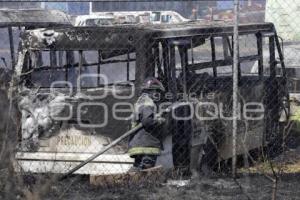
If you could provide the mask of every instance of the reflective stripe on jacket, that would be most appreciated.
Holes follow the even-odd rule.
[[[130,156],[141,155],[160,155],[160,150],[159,148],[151,147],[133,147],[131,148],[130,148],[128,152]]]

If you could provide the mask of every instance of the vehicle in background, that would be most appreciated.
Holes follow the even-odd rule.
[[[263,4],[257,3],[253,3],[252,5],[248,6],[244,6],[240,8],[239,19],[240,23],[255,23],[264,22],[265,16],[265,8]],[[212,21],[213,20],[228,21],[232,21],[234,20],[234,16],[233,5],[230,9],[230,7],[225,9],[219,9],[215,7],[208,8],[203,14],[204,14],[203,19]]]
[[[178,13],[174,11],[131,11],[127,12],[96,12],[89,15],[82,15],[76,17],[74,25],[77,26],[103,26],[121,24],[170,24],[187,22],[191,21],[183,17]]]
[[[74,24],[76,26],[102,26],[113,25],[115,22],[115,17],[112,15],[79,15],[81,16],[76,16]]]
[[[178,23],[187,22],[191,20],[185,18],[178,13],[174,11],[152,11],[150,15],[151,17],[151,22],[155,24],[168,23]]]

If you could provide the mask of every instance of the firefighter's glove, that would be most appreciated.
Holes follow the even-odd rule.
[[[141,123],[142,123],[143,127],[147,129],[150,128],[150,129],[154,127],[156,123],[154,118],[154,114],[155,114],[152,107],[143,107],[143,108],[139,114],[139,118]]]
[[[158,114],[155,115],[155,120],[158,125],[160,125],[166,122],[166,119],[160,115]]]
[[[151,116],[150,118],[150,116],[148,117],[143,119],[141,122],[144,127],[144,128],[148,129],[146,128],[154,128],[156,126],[163,124],[166,120],[166,119],[160,116],[154,116],[156,117]]]

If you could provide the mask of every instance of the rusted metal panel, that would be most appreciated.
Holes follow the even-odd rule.
[[[65,26],[72,26],[67,14],[63,12],[56,10],[36,10],[38,9],[33,10],[27,9],[29,10],[17,10],[7,9],[5,10],[0,10],[0,27],[16,26],[37,27],[44,27]]]

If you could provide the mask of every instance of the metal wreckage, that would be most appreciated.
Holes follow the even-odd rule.
[[[19,135],[20,145],[16,154],[16,170],[28,172],[45,172],[64,173],[100,150],[129,129],[131,120],[132,109],[129,105],[135,101],[139,93],[142,82],[147,76],[154,76],[161,80],[168,92],[168,96],[163,100],[172,105],[180,102],[179,106],[172,108],[179,118],[166,117],[168,122],[166,126],[167,134],[163,143],[164,149],[156,164],[169,168],[187,168],[196,169],[201,163],[206,162],[213,168],[218,162],[230,159],[232,155],[232,119],[229,117],[232,109],[232,75],[233,51],[232,46],[233,24],[226,22],[212,22],[193,21],[177,24],[138,24],[95,27],[73,27],[66,23],[58,23],[51,26],[34,22],[29,25],[21,22],[13,25],[27,27],[21,32],[17,59],[13,77],[14,95],[18,96],[18,105],[21,116],[21,131]],[[238,125],[239,129],[237,151],[239,155],[254,149],[269,145],[282,136],[282,128],[289,115],[289,108],[285,67],[280,43],[273,23],[257,23],[239,25],[239,36],[251,38],[256,43],[251,55],[240,55],[239,83],[239,100],[241,113],[246,109],[245,104],[254,111],[240,117]],[[74,173],[101,175],[127,172],[133,161],[126,153],[128,141],[124,140],[116,146],[78,170]],[[257,62],[258,73],[246,73],[243,68],[244,64]],[[223,105],[221,111],[211,120],[207,120],[215,110],[213,105]],[[269,63],[263,63],[263,47],[269,50]],[[257,107],[253,102],[259,102],[262,107]],[[120,111],[113,113],[119,105]],[[274,56],[279,55],[279,62]],[[203,47],[204,51],[198,50]]]

